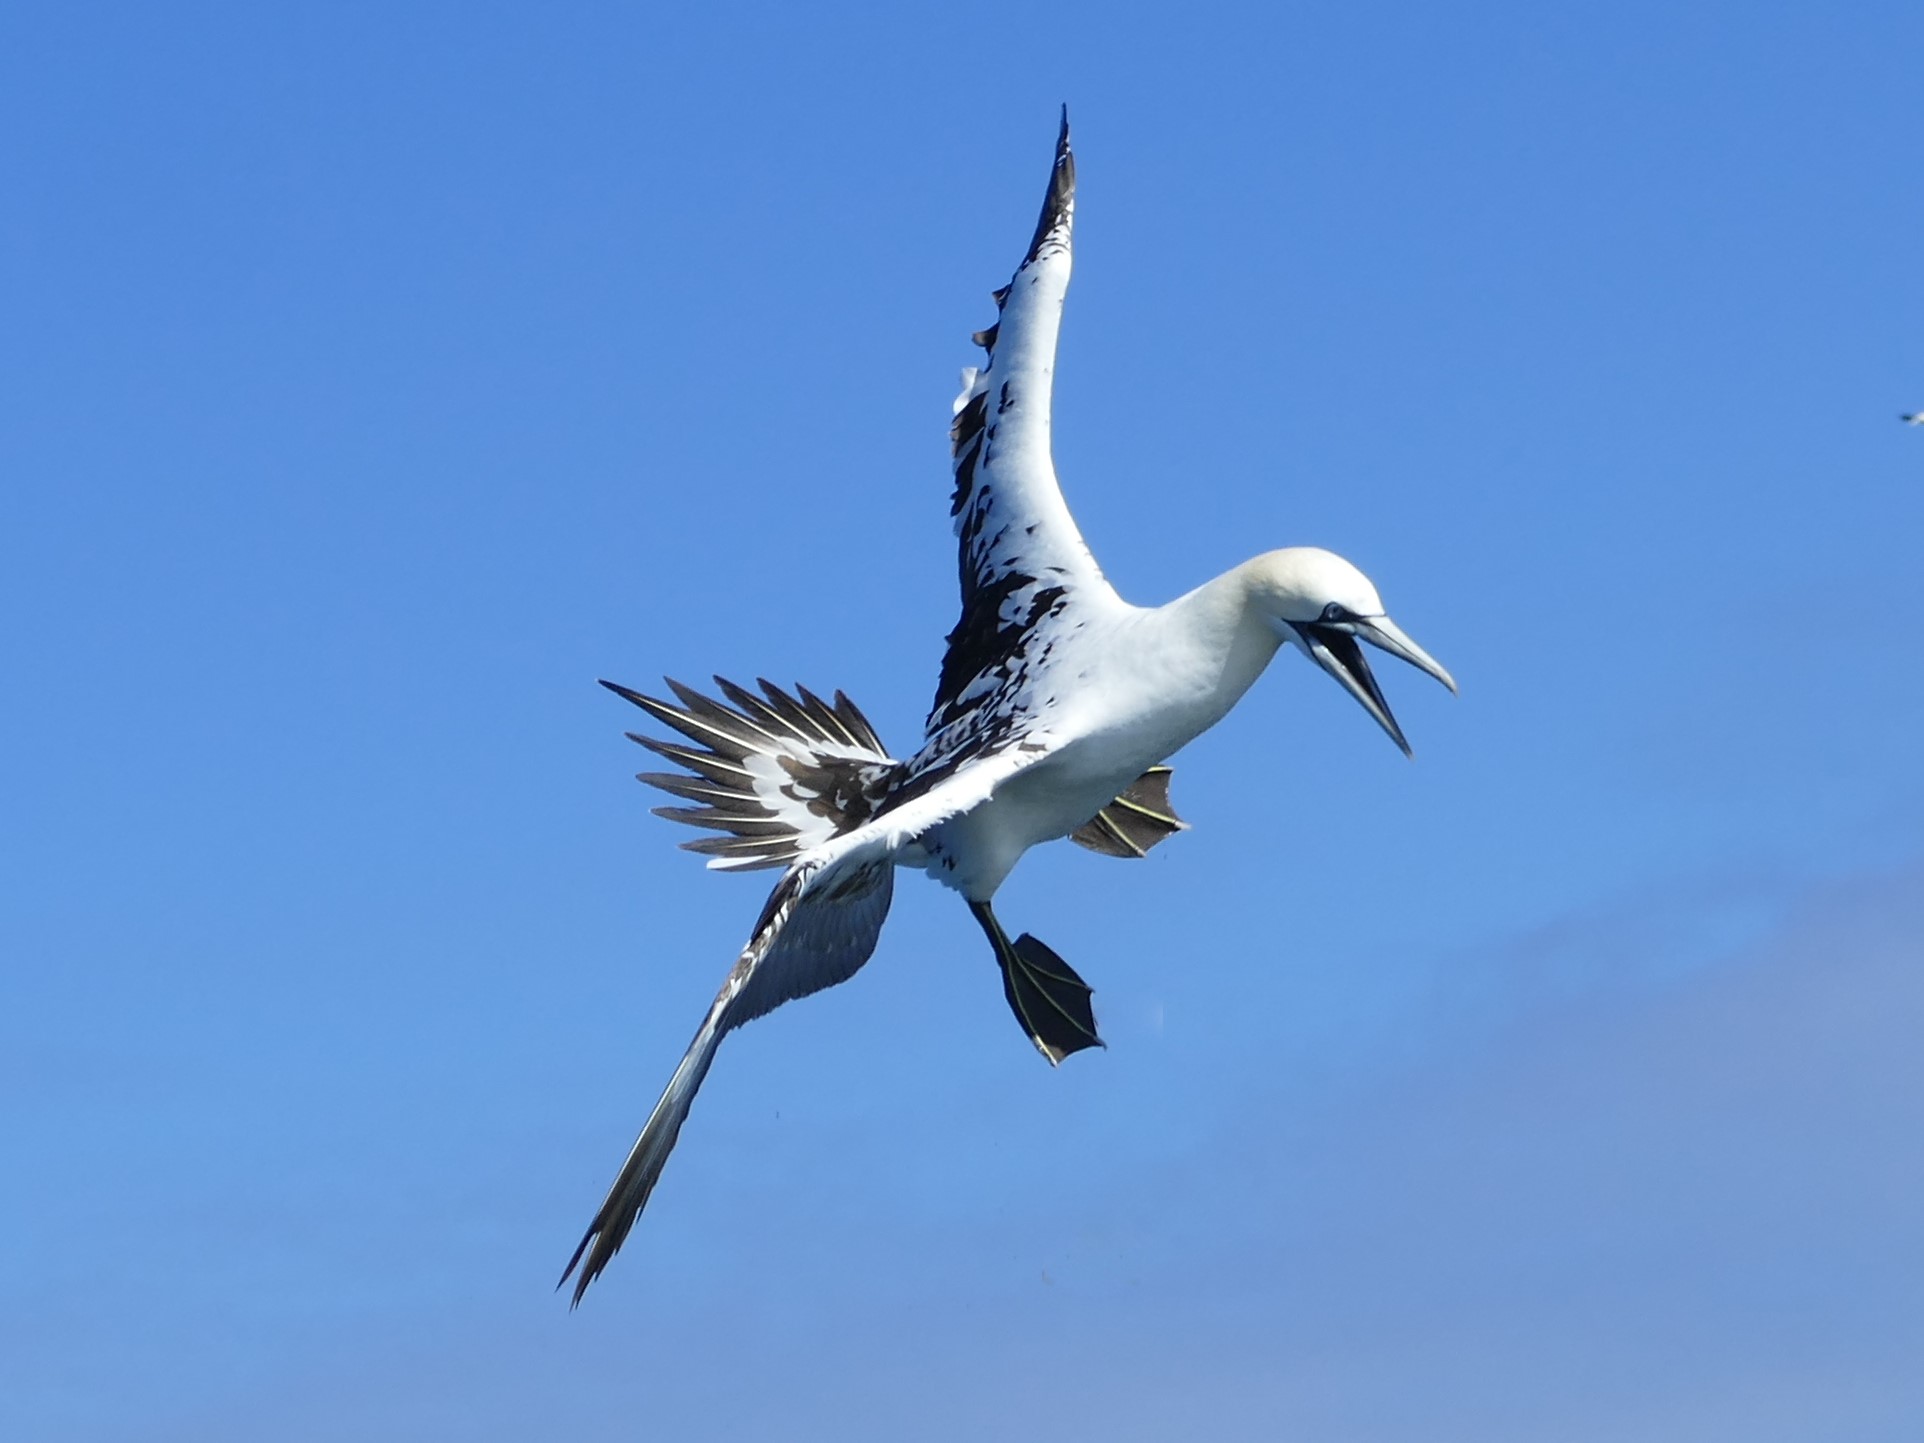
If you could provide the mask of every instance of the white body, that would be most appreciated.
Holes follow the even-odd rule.
[[[982,804],[936,827],[899,861],[920,867],[974,901],[990,898],[1029,847],[1069,835],[1140,776],[1223,719],[1261,674],[1282,644],[1280,636],[1250,607],[1248,566],[1231,572],[1161,608],[1139,608],[1118,603],[1061,641],[1046,678],[1062,687],[1049,714],[1047,753],[1002,784]]]
[[[1448,674],[1387,619],[1373,585],[1348,561],[1312,547],[1266,553],[1160,608],[1132,607],[1118,597],[1091,556],[1059,489],[1051,457],[1051,401],[1058,329],[1071,268],[1074,174],[1065,118],[1041,218],[1022,264],[998,298],[999,321],[978,336],[989,362],[965,372],[951,436],[963,610],[945,656],[922,749],[898,764],[844,697],[832,707],[802,692],[800,703],[765,684],[766,701],[732,689],[733,713],[676,684],[683,710],[615,688],[711,751],[702,753],[637,737],[700,775],[653,783],[711,806],[676,818],[738,835],[694,844],[720,868],[786,867],[749,939],[576,1252],[576,1301],[619,1247],[649,1196],[723,1035],[754,1016],[850,976],[870,957],[888,908],[895,868],[919,866],[962,894],[995,940],[1012,1006],[1050,1061],[1097,1042],[1085,984],[1064,961],[1026,936],[1010,945],[986,905],[1028,848],[1078,831],[1158,765],[1226,716],[1286,642],[1300,646],[1408,750],[1356,642],[1367,640],[1450,684]],[[1018,1004],[1013,965],[1048,1002],[1071,1009],[1080,989],[1083,1033],[1052,1044]]]

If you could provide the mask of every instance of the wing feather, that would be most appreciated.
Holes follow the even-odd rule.
[[[1120,604],[1100,571],[1061,494],[1051,455],[1052,384],[1062,309],[1071,272],[1076,170],[1065,109],[1047,192],[1029,248],[1009,285],[996,293],[999,320],[974,338],[989,352],[985,367],[966,371],[951,430],[955,487],[951,503],[958,543],[961,614],[948,645],[927,726],[931,743],[946,731],[971,732],[973,713],[992,696],[1007,700],[1006,683],[1016,670],[1043,664],[1032,644],[1071,623],[1079,610]]]
[[[803,863],[791,868],[774,888],[750,937],[565,1269],[558,1286],[575,1277],[572,1302],[575,1306],[624,1242],[653,1191],[721,1041],[728,1032],[784,1003],[849,979],[871,956],[892,898],[893,864],[857,856],[837,864]]]
[[[790,1001],[848,980],[871,956],[891,902],[894,864],[901,850],[924,832],[990,799],[997,787],[1045,753],[1040,747],[985,759],[891,805],[885,803],[870,820],[819,845],[793,861],[771,893],[744,947],[563,1273],[559,1287],[575,1277],[574,1305],[619,1249],[651,1195],[721,1041],[729,1031]],[[698,847],[757,849],[792,845],[749,838],[717,838]]]

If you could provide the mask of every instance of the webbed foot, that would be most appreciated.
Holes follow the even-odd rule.
[[[1099,1036],[1091,1005],[1092,989],[1056,952],[1027,932],[1011,943],[987,903],[970,902],[971,910],[993,945],[1002,974],[1005,997],[1028,1037],[1053,1067],[1078,1050],[1105,1045]]]

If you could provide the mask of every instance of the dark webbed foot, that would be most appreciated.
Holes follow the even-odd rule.
[[[1053,1066],[1072,1053],[1094,1046],[1105,1046],[1098,1034],[1091,1003],[1092,989],[1056,952],[1030,934],[1024,933],[1013,943],[1014,965],[1004,967],[1004,994],[1038,1048]]]
[[[1176,816],[1169,798],[1170,767],[1158,765],[1148,769],[1118,797],[1070,835],[1070,841],[1104,855],[1126,858],[1143,858],[1157,843],[1189,826]]]
[[[992,943],[1002,972],[1005,997],[1027,1035],[1052,1066],[1070,1055],[1091,1046],[1104,1046],[1098,1034],[1091,1004],[1092,990],[1058,954],[1027,932],[1011,943],[987,903],[970,902],[971,911]]]

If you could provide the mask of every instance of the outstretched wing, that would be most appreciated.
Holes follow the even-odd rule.
[[[942,753],[975,748],[985,707],[1009,722],[1013,680],[1044,662],[1051,638],[1073,622],[1078,611],[1120,605],[1093,558],[1061,495],[1051,456],[1051,395],[1058,334],[1070,274],[1075,172],[1065,109],[1049,186],[1030,248],[1009,285],[996,294],[999,320],[974,338],[989,352],[986,367],[965,371],[951,431],[955,486],[951,504],[959,543],[962,616],[951,634],[927,728],[929,740]]]
[[[1031,751],[1012,751],[938,780],[926,780],[890,799],[869,821],[817,846],[788,869],[770,895],[746,944],[561,1277],[562,1286],[580,1269],[572,1295],[575,1305],[622,1245],[652,1192],[724,1035],[786,1002],[847,980],[870,958],[890,906],[895,857],[925,831],[986,801],[1002,783],[1045,753],[1040,746]]]
[[[891,859],[856,856],[828,866],[808,861],[790,869],[773,890],[752,933],[563,1274],[562,1285],[581,1266],[572,1297],[576,1305],[625,1240],[653,1190],[721,1040],[730,1031],[786,1002],[849,979],[871,956],[892,898],[893,865]]]

